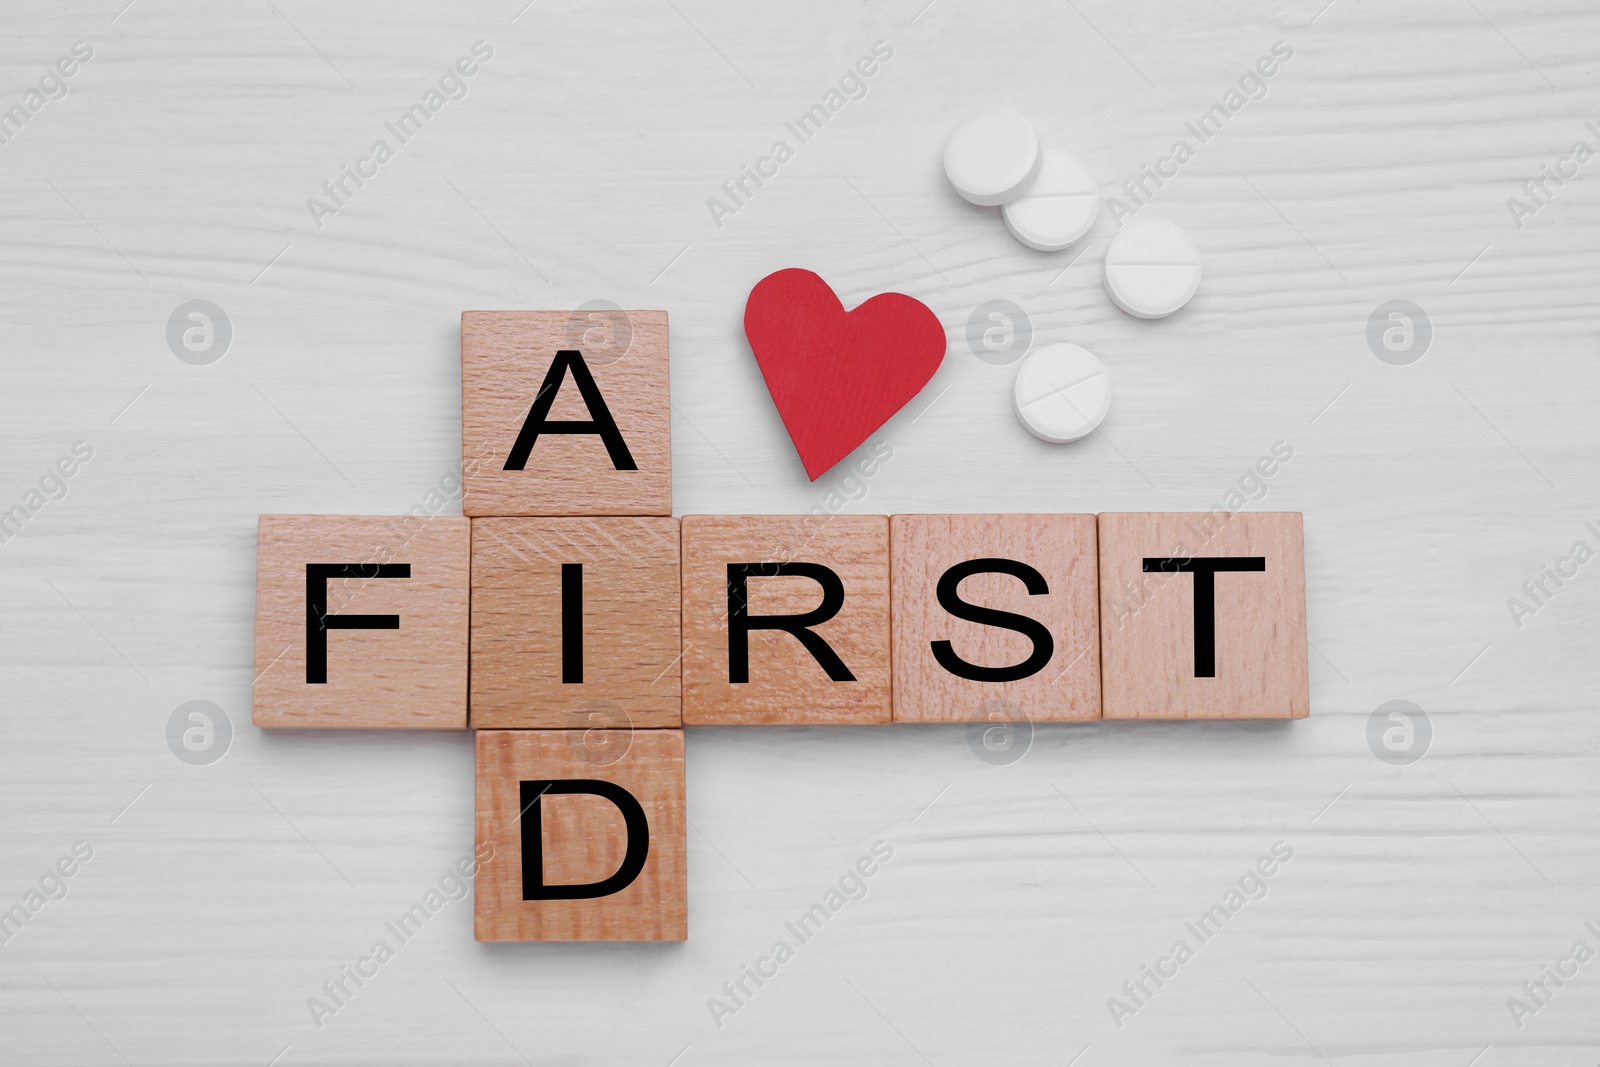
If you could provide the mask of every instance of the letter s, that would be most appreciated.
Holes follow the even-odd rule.
[[[1047,595],[1049,589],[1044,577],[1035,569],[1021,562],[1003,558],[987,557],[964,561],[947,569],[938,581],[936,592],[938,603],[952,616],[966,621],[1015,631],[1029,638],[1033,645],[1032,653],[1020,663],[998,667],[984,667],[964,661],[955,653],[949,640],[932,641],[930,645],[935,659],[949,673],[964,679],[989,682],[1006,682],[1027,678],[1043,669],[1054,654],[1054,640],[1047,627],[1037,620],[1011,612],[970,604],[959,597],[959,585],[967,577],[983,573],[1008,574],[1021,580],[1030,596]]]

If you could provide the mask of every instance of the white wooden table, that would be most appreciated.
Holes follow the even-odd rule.
[[[1576,164],[1573,141],[1600,150],[1600,10],[1581,2],[1315,0],[1216,4],[922,0],[741,5],[710,0],[355,5],[96,2],[11,6],[0,43],[0,113],[39,90],[39,109],[0,148],[0,508],[12,507],[80,440],[93,452],[0,550],[0,909],[18,903],[79,840],[94,854],[0,951],[0,1061],[21,1064],[1068,1064],[1594,1064],[1600,1044],[1600,963],[1591,962],[1518,1021],[1506,1003],[1581,940],[1600,952],[1596,698],[1600,563],[1588,563],[1519,621],[1506,602],[1600,525],[1596,163],[1513,215],[1525,181]],[[690,941],[680,945],[476,945],[468,900],[450,903],[319,1028],[306,1005],[472,846],[469,736],[265,735],[249,725],[255,516],[264,512],[403,512],[450,478],[459,461],[458,313],[470,307],[575,307],[589,299],[671,312],[677,512],[966,510],[1192,510],[1217,502],[1278,441],[1294,453],[1250,507],[1306,513],[1313,716],[1302,723],[1040,726],[1020,761],[985,763],[962,727],[692,730],[689,737]],[[944,133],[978,106],[1015,106],[1117,195],[1281,41],[1293,53],[1138,213],[1183,224],[1207,256],[1201,294],[1171,320],[1136,322],[1111,306],[1098,280],[1111,217],[1078,250],[1032,253],[945,185],[937,163]],[[786,265],[820,271],[851,305],[887,289],[922,298],[949,328],[950,354],[928,390],[877,435],[894,453],[871,480],[806,482],[742,338],[739,316],[753,281]],[[974,309],[999,298],[1024,308],[1036,343],[1070,339],[1102,355],[1116,391],[1102,434],[1058,448],[1027,437],[1008,408],[1013,368],[978,359],[966,338]],[[878,841],[894,858],[720,1028],[707,1004]],[[190,766],[168,748],[168,718],[191,699],[222,707],[234,733],[220,762]],[[222,359],[194,366],[168,347],[168,316],[197,298],[221,307],[233,333]],[[1368,347],[1368,317],[1397,298],[1422,307],[1433,334],[1422,359],[1396,366]],[[1400,698],[1422,708],[1430,737],[1421,760],[1380,759],[1367,737],[1374,708]],[[803,145],[786,129],[881,40],[894,55]],[[1294,856],[1205,944],[1187,930],[1278,842]],[[386,130],[481,40],[492,53],[406,142]],[[730,215],[706,203],[783,139],[793,155]],[[1193,955],[1136,1004],[1124,990],[1182,939]],[[321,188],[348,165],[370,175],[333,204]],[[39,85],[79,40],[93,58]]]

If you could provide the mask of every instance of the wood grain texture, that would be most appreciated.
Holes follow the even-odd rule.
[[[683,720],[685,725],[834,725],[883,723],[891,720],[888,517],[882,516],[695,516],[682,518],[683,588]],[[837,574],[844,596],[836,614],[811,629],[830,647],[854,680],[837,682],[792,633],[774,629],[748,630],[748,682],[729,681],[730,563],[818,563]],[[748,615],[800,615],[818,608],[824,597],[818,581],[806,576],[773,574],[746,578]]]
[[[1304,718],[1309,712],[1303,525],[1300,513],[1116,513],[1099,515],[1102,637],[1101,649],[1105,718],[1231,719]],[[1144,571],[1145,558],[1261,557],[1266,570],[1214,574],[1214,677],[1196,677],[1195,574]]]
[[[343,729],[464,729],[466,722],[469,527],[465,518],[296,515],[262,515],[258,525],[255,650],[252,720],[259,727]],[[325,642],[323,682],[308,682],[308,652],[320,639],[308,632],[308,564],[407,565],[410,575],[392,577],[324,576],[328,625],[320,640]],[[338,616],[397,615],[395,629],[341,629]]]
[[[472,588],[471,725],[476,728],[578,728],[675,727],[680,725],[680,566],[678,519],[629,516],[597,519],[509,517],[472,519]],[[582,683],[563,681],[563,565],[582,565]]]
[[[1505,1002],[1584,932],[1600,882],[1600,559],[1516,625],[1506,602],[1599,524],[1600,159],[1518,228],[1505,207],[1596,118],[1600,14],[1592,3],[1265,2],[887,2],[438,4],[168,4],[8,4],[0,47],[10,105],[80,38],[97,56],[2,148],[0,506],[14,504],[79,439],[94,455],[0,552],[0,907],[10,907],[80,837],[95,858],[1,950],[0,1061],[33,1067],[91,1067],[131,1063],[265,1067],[322,1067],[521,1065],[621,1063],[681,1067],[923,1063],[862,997],[936,1065],[1013,1063],[1080,1067],[1323,1067],[1300,1034],[1338,1067],[1594,1067],[1600,983],[1593,961],[1518,1031]],[[674,507],[680,513],[1199,512],[1241,489],[1250,509],[1305,512],[1312,715],[1303,721],[1037,724],[1025,759],[998,768],[973,756],[962,727],[688,729],[692,941],[685,945],[477,945],[468,901],[452,901],[333,1017],[316,1025],[305,1004],[464,856],[474,836],[471,733],[263,731],[249,725],[259,514],[459,514],[461,310],[577,306],[598,299],[671,313]],[[951,334],[950,353],[926,390],[829,475],[807,480],[738,325],[754,280],[795,262],[819,271],[851,306],[890,288],[927,302]],[[1066,253],[1035,253],[951,191],[937,159],[944,137],[973,109],[1012,106],[1087,167],[1108,199],[1092,232]],[[1107,300],[1100,269],[1122,191],[1281,38],[1296,56],[1138,212],[1182,224],[1206,257],[1200,293],[1169,320],[1134,321]],[[977,358],[964,328],[997,297],[1023,308],[1037,344],[1072,340],[1102,356],[1116,395],[1101,432],[1064,447],[1032,439],[1011,414],[1016,367]],[[895,849],[869,886],[721,1028],[705,1006],[880,837]],[[1296,857],[1120,1029],[1106,1005],[1281,837]],[[174,358],[162,330],[177,305],[201,296],[232,316],[232,348],[204,368]],[[1372,311],[1399,296],[1426,309],[1433,346],[1410,367],[1380,362],[1365,340]],[[186,766],[164,740],[170,715],[200,698],[232,717],[232,747],[212,766]],[[495,55],[404,147],[383,130],[480,37]],[[895,53],[805,145],[785,130],[881,38]],[[1373,710],[1403,697],[1432,720],[1403,767],[1377,757],[1366,740]],[[398,153],[319,229],[305,203],[379,137]],[[717,227],[705,202],[782,137],[797,154]],[[1256,461],[1281,439],[1293,458],[1257,482]]]
[[[463,506],[466,515],[669,515],[672,510],[671,425],[668,374],[668,324],[666,311],[626,311],[622,321],[596,324],[585,311],[468,311],[461,314],[462,434],[465,491]],[[558,351],[578,350],[637,469],[619,469],[600,437],[590,433],[540,434],[519,471],[504,469]],[[590,422],[597,416],[588,409],[572,372],[565,372],[546,417],[553,421]]]
[[[949,515],[894,515],[891,520],[894,717],[896,722],[1017,721],[1065,721],[1100,718],[1100,669],[1098,659],[1098,605],[1093,515],[953,514]],[[952,617],[938,601],[937,586],[950,567],[978,558],[998,558],[1022,562],[1043,577],[1049,592],[1031,596],[1020,578],[1005,574],[974,573],[956,587],[962,601],[1035,619],[1047,629],[1054,643],[1049,659],[1029,676],[1013,681],[981,681],[956,676],[937,661],[931,643],[947,640],[953,653],[966,663],[990,669],[1025,663],[1034,652],[1035,642],[1020,632]]]
[[[684,941],[687,937],[687,878],[684,737],[678,730],[621,731],[621,742],[592,746],[586,731],[531,731],[497,730],[476,733],[476,841],[480,856],[492,849],[492,855],[477,867],[474,931],[478,941]],[[524,900],[521,781],[572,779],[612,782],[636,799],[648,825],[648,852],[636,877],[616,893],[587,899]],[[621,811],[609,799],[585,794],[541,796],[539,803],[545,886],[591,884],[617,873],[626,855],[627,831]]]

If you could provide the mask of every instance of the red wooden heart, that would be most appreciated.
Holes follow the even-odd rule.
[[[946,346],[945,330],[933,312],[919,301],[899,293],[878,294],[848,313],[830,286],[812,271],[790,268],[770,274],[755,285],[747,300],[744,319],[745,333],[779,413],[811,480],[815,480],[858,446],[922,389],[941,365]]]

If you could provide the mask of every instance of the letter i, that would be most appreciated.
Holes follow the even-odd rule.
[[[582,591],[583,565],[579,563],[563,563],[561,567],[562,628],[562,681],[566,684],[581,684],[583,680],[583,596]]]

